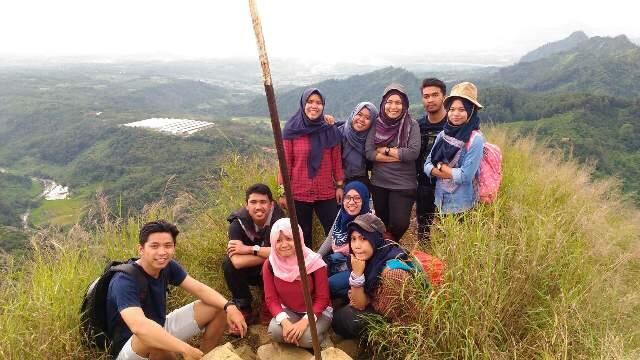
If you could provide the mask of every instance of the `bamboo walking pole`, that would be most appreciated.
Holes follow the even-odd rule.
[[[298,222],[294,202],[292,195],[291,183],[285,158],[282,135],[270,70],[261,24],[257,9],[255,0],[249,0],[249,5],[258,49],[264,84],[274,137],[279,163],[280,172],[282,176],[292,229],[296,254],[302,285],[304,297],[312,340],[314,356],[317,360],[321,360],[320,344],[319,344],[315,319],[312,307],[312,300],[310,294],[300,236],[298,229]]]

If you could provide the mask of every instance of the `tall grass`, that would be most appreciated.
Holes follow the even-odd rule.
[[[160,218],[179,222],[182,233],[178,237],[176,257],[192,276],[225,293],[221,264],[226,249],[228,224],[226,218],[232,210],[239,208],[244,202],[244,190],[252,183],[260,181],[273,185],[275,181],[275,169],[272,160],[261,157],[246,158],[233,153],[226,156],[226,161],[212,177],[218,184],[210,189],[208,201],[198,202],[186,194],[177,199],[165,199],[146,207],[140,215],[123,218],[110,214],[104,199],[98,199],[92,226],[74,226],[66,235],[53,228],[42,232],[32,239],[32,253],[24,263],[18,264],[10,259],[5,259],[0,276],[0,359],[105,359],[104,354],[97,354],[81,346],[79,339],[79,309],[83,295],[89,283],[98,276],[109,259],[126,259],[137,255],[138,230],[144,222]],[[184,291],[172,291],[168,305],[172,308],[193,300]]]
[[[390,325],[378,318],[372,319],[368,341],[378,357],[386,359],[531,358],[553,359],[634,358],[640,356],[640,295],[638,291],[640,268],[639,216],[637,210],[622,201],[614,181],[590,183],[588,169],[571,162],[561,161],[556,154],[542,150],[530,139],[509,140],[509,135],[499,130],[486,133],[504,152],[504,181],[498,203],[480,207],[468,213],[463,222],[445,217],[439,222],[431,243],[431,251],[447,263],[446,284],[437,292],[420,294],[421,310],[416,315],[415,322],[406,326]],[[192,275],[226,294],[221,267],[227,240],[227,215],[244,204],[244,191],[251,183],[264,182],[275,188],[275,167],[272,159],[229,154],[216,172],[210,174],[212,187],[205,201],[198,201],[187,195],[150,205],[139,215],[123,217],[108,213],[103,199],[98,199],[93,225],[75,226],[67,234],[51,229],[34,236],[31,255],[22,265],[8,259],[2,263],[0,278],[0,359],[102,359],[104,355],[92,353],[79,344],[78,311],[85,288],[100,272],[108,259],[125,259],[136,255],[138,227],[148,220],[162,218],[178,222],[182,232],[178,238],[176,258]],[[193,300],[182,291],[171,291],[169,306],[173,308]]]
[[[537,359],[603,359],[640,357],[640,298],[638,288],[640,277],[640,217],[637,210],[622,200],[616,181],[590,182],[589,167],[562,160],[558,154],[541,149],[529,138],[513,140],[507,132],[495,130],[487,132],[488,139],[501,147],[504,156],[503,165],[504,177],[498,201],[493,205],[481,206],[465,215],[463,222],[454,217],[442,217],[433,235],[430,250],[447,263],[446,283],[438,292],[420,292],[421,306],[414,325],[406,326],[389,324],[376,317],[370,319],[369,341],[378,356],[385,359],[505,359],[510,358]]]

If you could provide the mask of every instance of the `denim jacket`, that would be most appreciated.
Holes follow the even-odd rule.
[[[437,178],[435,192],[435,203],[441,212],[446,214],[451,213],[459,213],[472,209],[477,201],[477,195],[474,184],[474,180],[478,172],[483,154],[483,148],[485,140],[480,131],[473,137],[473,141],[468,152],[465,145],[461,150],[457,166],[452,169],[452,178],[453,184],[457,185],[456,189],[452,192],[447,191],[443,183],[443,179]],[[424,171],[427,176],[432,177],[431,172],[434,166],[431,162],[431,152],[424,163]],[[442,141],[443,132],[438,134],[435,142]]]

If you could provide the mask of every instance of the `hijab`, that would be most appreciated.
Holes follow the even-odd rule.
[[[380,106],[380,111],[375,123],[375,137],[374,142],[377,148],[387,146],[396,139],[399,147],[407,147],[409,139],[409,134],[412,120],[409,113],[409,100],[403,87],[398,84],[391,84],[385,89]],[[399,95],[402,101],[403,106],[403,110],[400,116],[396,119],[392,119],[387,116],[384,110],[384,106],[388,99],[391,95]]]
[[[332,248],[334,252],[343,252],[348,254],[349,237],[348,234],[348,225],[356,216],[368,213],[371,211],[369,205],[369,192],[367,186],[358,181],[352,181],[347,184],[344,189],[344,197],[350,190],[354,190],[358,193],[362,200],[360,212],[355,215],[350,215],[346,210],[343,202],[331,230],[332,238]]]
[[[278,278],[287,282],[292,282],[300,279],[300,273],[295,253],[291,256],[285,258],[278,255],[276,249],[276,243],[282,233],[289,237],[293,238],[291,224],[289,218],[281,218],[273,224],[270,234],[271,251],[269,257],[269,262],[272,267],[274,275]],[[304,242],[302,229],[298,226],[306,270],[307,274],[311,274],[316,270],[326,265],[321,256],[305,246]]]
[[[305,135],[310,136],[311,148],[308,157],[308,174],[310,178],[314,178],[321,164],[324,148],[331,148],[340,143],[341,136],[336,126],[327,124],[324,120],[324,107],[318,119],[314,120],[309,119],[304,110],[309,97],[316,93],[321,99],[323,106],[325,105],[325,101],[324,97],[317,88],[308,88],[303,93],[300,100],[300,108],[286,123],[283,130],[283,139],[288,140],[292,140]]]
[[[366,167],[365,151],[364,149],[367,136],[378,116],[378,110],[371,102],[361,102],[355,107],[346,123],[340,128],[343,139],[343,145],[342,154],[343,166],[347,174],[353,174]],[[366,130],[358,132],[352,128],[354,118],[363,108],[367,108],[370,112],[371,126]]]
[[[452,124],[448,118],[443,128],[444,134],[443,138],[432,147],[431,158],[432,164],[437,165],[440,161],[448,164],[452,161],[458,151],[468,142],[472,132],[475,130],[479,130],[480,120],[477,110],[473,103],[466,99],[458,97],[455,97],[446,102],[445,107],[448,108],[453,100],[458,99],[462,100],[463,105],[469,117],[465,123],[457,126]]]
[[[371,245],[373,249],[373,255],[366,263],[364,272],[365,280],[364,288],[366,293],[370,295],[374,292],[378,285],[380,276],[386,265],[387,261],[395,258],[406,259],[408,258],[407,254],[396,244],[383,239],[383,234],[377,231],[368,231],[364,229],[356,223],[351,222],[348,227],[348,233],[350,238],[352,231],[358,231]],[[351,263],[348,259],[347,264],[351,270]],[[351,247],[350,248],[351,256],[354,256]]]

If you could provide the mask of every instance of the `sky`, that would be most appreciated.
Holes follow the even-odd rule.
[[[330,63],[337,62],[364,62],[400,56],[455,54],[467,55],[500,54],[507,56],[519,56],[547,42],[563,38],[576,30],[583,30],[590,36],[611,36],[625,34],[632,38],[640,38],[640,25],[637,19],[640,3],[628,0],[588,1],[541,0],[525,1],[461,0],[457,1],[373,0],[256,0],[261,18],[269,56]],[[165,55],[169,58],[217,58],[256,57],[257,53],[247,0],[153,0],[5,0],[0,7],[0,57],[19,56],[40,58],[95,55],[130,56]]]

